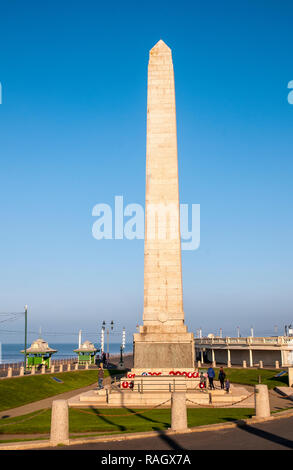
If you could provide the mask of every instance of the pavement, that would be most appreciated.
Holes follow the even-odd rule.
[[[48,447],[41,450],[105,450],[109,451],[114,450],[122,451],[139,450],[145,451],[150,450],[154,451],[159,450],[248,450],[293,450],[293,417],[289,417],[255,424],[242,422],[233,428],[222,428],[220,432],[217,430],[213,430],[170,435],[164,432],[158,432],[158,436],[138,438],[134,440],[118,440],[110,442],[95,442],[83,444],[58,447]]]

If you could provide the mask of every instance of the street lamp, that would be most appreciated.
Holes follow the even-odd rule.
[[[126,336],[125,327],[123,327],[122,336],[122,342],[120,348],[120,361],[118,365],[118,369],[122,370],[126,369],[125,368],[123,357],[123,351],[125,348],[125,338]]]
[[[104,320],[102,324],[101,335],[101,354],[105,353],[104,352],[104,340],[106,325],[106,321]],[[107,336],[107,362],[109,359],[109,336],[110,332],[108,327],[106,332]],[[114,322],[113,319],[110,323],[110,328],[112,332],[114,328]]]
[[[28,307],[26,304],[24,308],[25,320],[25,336],[24,353],[24,358],[25,356],[24,365],[24,374],[26,374],[27,368],[27,317]]]

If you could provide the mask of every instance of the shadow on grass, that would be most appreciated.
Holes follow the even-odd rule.
[[[126,407],[124,407],[128,412],[142,419],[153,423],[157,423],[162,424],[167,428],[170,426],[170,422],[166,423],[166,422],[159,421],[149,417],[144,414],[136,412],[136,411]],[[155,430],[160,429],[158,428],[151,428]],[[148,410],[151,411],[153,410]]]
[[[288,374],[287,374],[280,377],[275,377],[273,376],[269,378],[266,378],[265,380],[269,386],[270,385],[272,384],[272,387],[279,386],[288,386]]]
[[[163,422],[159,420],[156,420],[134,410],[124,406],[122,410],[128,411],[129,415],[129,418],[135,416],[143,420],[156,424],[162,424],[166,429],[171,426],[169,422]],[[118,424],[111,420],[111,414],[110,414],[106,416],[104,414],[100,414],[99,410],[94,407],[90,407],[92,411],[96,414],[96,416],[106,423],[121,431],[127,431],[127,427],[123,425]],[[152,427],[153,430],[157,430],[160,428],[154,427]],[[119,416],[116,417],[119,418]]]
[[[126,431],[127,429],[125,426],[115,423],[109,419],[111,415],[109,415],[109,418],[104,415],[100,414],[98,410],[96,408],[92,407],[90,407],[91,409],[96,415],[98,417],[107,424],[109,424],[120,431]]]
[[[184,447],[177,443],[175,439],[166,434],[166,430],[160,428],[153,425],[152,430],[157,432],[159,438],[166,444],[167,444],[170,449],[175,450],[180,450],[178,449],[184,450]],[[126,407],[122,407],[130,413],[129,417],[136,416],[141,419],[149,422],[163,424],[167,430],[170,426],[170,423],[168,423],[156,420],[142,414],[138,413],[131,409]],[[119,425],[115,423],[109,419],[111,415],[106,417],[99,414],[98,410],[92,408],[98,417],[108,424],[110,424],[117,428],[121,431],[127,431],[127,427]]]

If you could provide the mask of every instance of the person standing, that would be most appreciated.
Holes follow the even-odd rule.
[[[214,381],[215,373],[215,372],[212,366],[210,366],[207,372],[208,377],[209,381],[209,388],[211,389],[215,389],[213,381]]]
[[[106,364],[106,354],[104,351],[102,354],[102,359],[104,367]]]
[[[101,361],[100,366],[98,372],[98,388],[101,389],[103,388],[104,370],[103,367],[103,363]]]
[[[224,384],[226,375],[224,371],[223,367],[220,367],[218,379],[220,382],[221,388],[223,391],[224,387]]]

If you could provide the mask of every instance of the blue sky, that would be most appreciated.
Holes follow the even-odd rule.
[[[45,2],[14,0],[1,3],[0,54],[0,79],[4,100],[0,107],[0,215],[0,312],[20,312],[25,304],[29,304],[29,330],[74,333],[80,328],[97,333],[103,320],[115,320],[118,342],[122,325],[131,333],[142,320],[143,302],[143,241],[97,241],[92,236],[92,207],[99,202],[113,204],[115,195],[123,195],[125,203],[144,203],[147,63],[149,50],[161,38],[172,48],[175,73],[178,137],[180,202],[201,204],[201,244],[199,250],[182,252],[184,307],[188,326],[194,330],[202,326],[205,333],[223,328],[225,334],[235,334],[238,325],[244,335],[253,324],[257,333],[272,333],[275,324],[282,333],[284,324],[293,321],[292,256],[293,222],[292,155],[293,106],[288,103],[288,82],[293,79],[292,44],[292,3],[259,0],[211,2],[188,1],[138,2],[57,1]],[[4,331],[22,331],[22,321],[1,324],[0,341],[19,341],[23,336]],[[61,340],[70,341],[77,339],[69,335]]]

